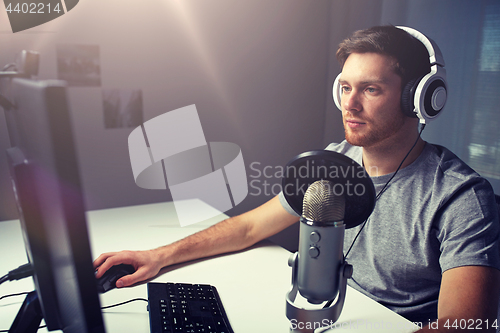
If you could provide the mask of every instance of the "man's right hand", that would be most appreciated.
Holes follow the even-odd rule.
[[[94,262],[94,267],[97,271],[96,278],[100,278],[107,270],[113,266],[120,264],[128,264],[133,266],[135,270],[133,274],[124,276],[117,281],[116,285],[118,288],[131,286],[135,284],[155,277],[163,266],[160,257],[159,249],[152,249],[154,250],[140,251],[130,251],[112,252],[101,254]]]

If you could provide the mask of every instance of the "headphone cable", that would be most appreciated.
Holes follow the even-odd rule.
[[[410,149],[401,162],[396,170],[391,177],[386,183],[384,186],[376,196],[375,201],[377,201],[387,188],[388,185],[391,181],[396,175],[407,158],[418,142],[425,127],[425,123],[423,123],[418,136],[416,140]],[[360,229],[356,235],[348,250],[344,256],[344,261],[345,261],[347,257],[358,237],[366,225],[369,219],[369,216],[363,223],[362,227]]]

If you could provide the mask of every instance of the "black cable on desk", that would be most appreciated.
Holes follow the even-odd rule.
[[[130,300],[115,304],[107,306],[101,307],[101,310],[107,309],[120,306],[123,305],[136,301],[143,301],[148,302],[148,300],[144,298],[136,298]],[[28,294],[28,292],[23,292],[21,293],[11,294],[5,295],[0,297],[0,300],[10,297],[19,296]],[[0,333],[7,333],[10,331],[8,330],[0,330]],[[39,329],[46,327],[46,325],[42,325],[44,326],[40,326]]]
[[[20,296],[25,295],[26,295],[30,292],[22,292],[20,293],[8,294],[0,297],[0,300],[10,297]]]
[[[148,300],[144,298],[136,298],[134,299],[133,299],[119,303],[107,306],[101,307],[101,310],[107,309],[123,305],[136,301],[144,301],[148,302]]]

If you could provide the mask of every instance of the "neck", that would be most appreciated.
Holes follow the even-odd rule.
[[[408,134],[404,140],[397,140],[387,144],[373,147],[363,147],[363,164],[368,174],[372,177],[380,176],[395,172],[407,154],[408,156],[401,165],[401,169],[404,168],[414,162],[422,152],[426,142],[420,137],[418,131],[414,135],[408,136]],[[408,153],[414,144],[415,145],[409,154]]]

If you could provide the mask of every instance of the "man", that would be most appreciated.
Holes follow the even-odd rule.
[[[337,54],[343,70],[339,80],[342,89],[341,104],[346,141],[326,148],[345,154],[364,166],[374,182],[377,192],[388,186],[378,200],[374,211],[355,242],[360,226],[346,231],[344,249],[352,248],[346,260],[355,267],[350,285],[412,321],[427,324],[432,321],[445,331],[460,327],[455,320],[464,320],[477,326],[494,331],[491,325],[495,318],[500,294],[499,223],[491,186],[445,148],[429,144],[421,139],[418,130],[418,119],[405,116],[401,110],[401,93],[408,81],[418,78],[429,71],[429,59],[424,45],[396,26],[373,28],[357,32],[341,44]],[[243,249],[280,231],[299,220],[280,194],[261,206],[242,215],[230,218],[208,229],[169,245],[149,251],[106,253],[95,260],[99,278],[111,266],[121,263],[132,264],[136,269],[136,273],[124,277],[117,282],[118,287],[128,286],[155,276],[162,267],[199,258]],[[401,165],[399,172],[390,180]]]

